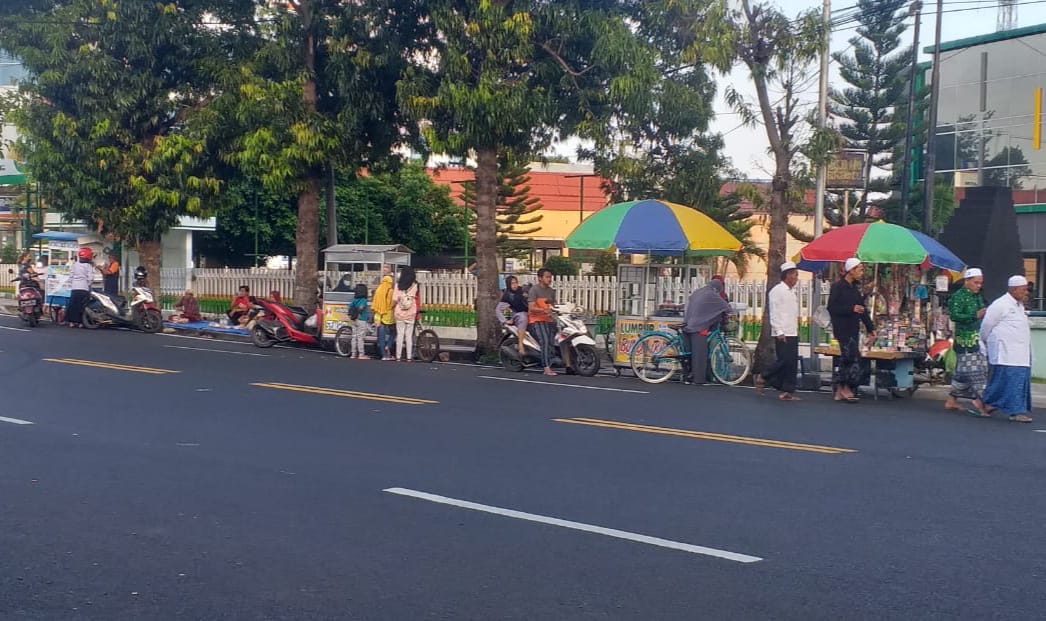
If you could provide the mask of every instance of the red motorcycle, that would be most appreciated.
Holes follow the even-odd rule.
[[[255,324],[251,331],[252,342],[259,348],[269,348],[278,343],[296,343],[314,346],[323,346],[323,340],[320,333],[322,326],[321,309],[316,310],[316,327],[307,327],[306,322],[310,316],[305,309],[262,298],[253,298],[254,307],[250,313]]]

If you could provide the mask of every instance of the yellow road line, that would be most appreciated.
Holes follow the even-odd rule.
[[[114,370],[159,375],[180,373],[180,371],[136,366],[75,359],[59,358],[46,358],[42,361],[82,366]]]
[[[852,449],[806,444],[757,438],[669,428],[642,425],[606,420],[582,418],[571,418],[567,419],[557,418],[554,422],[583,425],[657,434],[750,445],[826,454],[836,454],[857,453]]]
[[[378,401],[410,405],[419,405],[438,404],[438,401],[391,395],[377,394],[318,387],[287,384],[281,383],[251,383],[252,386],[313,394]]]

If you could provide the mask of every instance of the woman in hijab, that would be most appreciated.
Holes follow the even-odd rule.
[[[508,276],[501,300],[496,309],[497,318],[502,325],[507,325],[506,311],[511,311],[511,322],[517,329],[518,336],[517,346],[521,356],[526,356],[526,347],[524,339],[528,323],[528,307],[527,294],[520,285],[516,276]]]
[[[385,274],[381,279],[380,285],[375,292],[372,308],[374,315],[374,321],[377,332],[377,344],[376,348],[385,362],[393,360],[392,353],[393,349],[395,322],[393,304],[393,277]]]
[[[834,378],[835,400],[853,403],[857,401],[855,392],[862,381],[863,372],[860,348],[860,326],[864,323],[869,339],[874,337],[874,326],[869,316],[864,295],[860,287],[860,281],[864,272],[864,266],[858,258],[850,258],[845,261],[843,277],[833,285],[830,291],[827,307],[831,320],[833,335],[839,344],[841,354],[837,371]]]
[[[689,341],[691,356],[691,376],[688,381],[697,384],[704,384],[707,378],[708,368],[708,336],[713,328],[719,323],[724,315],[732,312],[731,306],[722,296],[725,286],[721,280],[711,280],[708,285],[694,291],[691,295],[686,306],[684,331]]]

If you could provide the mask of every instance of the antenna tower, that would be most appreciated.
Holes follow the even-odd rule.
[[[999,7],[997,23],[997,31],[1002,31],[1011,30],[1017,27],[1017,0],[998,0]]]

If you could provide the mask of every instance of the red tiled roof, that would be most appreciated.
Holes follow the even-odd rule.
[[[529,184],[532,196],[540,199],[543,209],[550,211],[578,211],[580,207],[580,195],[581,183],[584,182],[584,210],[586,214],[598,211],[609,204],[609,197],[603,190],[604,179],[600,177],[571,177],[572,173],[563,173],[535,170],[531,170]],[[463,183],[474,180],[474,171],[457,167],[449,167],[440,169],[428,169],[429,176],[438,183],[450,186],[452,198],[460,205]]]

